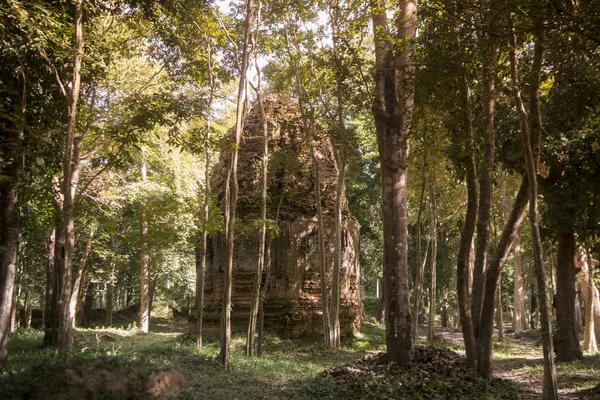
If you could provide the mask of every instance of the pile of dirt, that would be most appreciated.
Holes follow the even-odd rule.
[[[394,363],[390,363],[385,353],[380,353],[376,355],[368,355],[357,361],[353,361],[341,366],[332,367],[323,372],[323,377],[331,381],[334,385],[343,387],[345,393],[352,398],[407,399],[519,399],[518,388],[510,382],[497,379],[488,381],[481,378],[474,372],[467,368],[464,357],[450,350],[441,348],[420,346],[416,346],[411,363],[406,367],[400,367]]]

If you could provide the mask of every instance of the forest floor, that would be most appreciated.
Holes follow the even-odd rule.
[[[438,329],[437,348],[425,347],[424,337],[420,335],[414,363],[403,370],[385,361],[385,329],[369,316],[358,336],[344,340],[340,349],[324,347],[320,338],[282,339],[276,336],[267,336],[263,356],[259,358],[244,357],[244,334],[233,335],[230,370],[224,371],[217,360],[219,345],[216,338],[209,338],[201,349],[183,333],[186,329],[186,319],[177,318],[154,318],[149,335],[140,335],[135,327],[128,329],[79,329],[75,335],[73,360],[65,364],[56,361],[56,351],[41,348],[42,332],[38,330],[20,330],[10,335],[9,346],[10,361],[6,372],[0,375],[0,399],[34,398],[146,398],[146,395],[110,395],[97,385],[89,388],[79,385],[80,397],[64,391],[64,385],[74,384],[73,370],[81,381],[86,381],[86,372],[95,377],[115,372],[112,381],[123,381],[130,386],[131,376],[137,377],[144,371],[174,368],[183,374],[186,384],[180,383],[178,398],[191,399],[386,399],[536,399],[540,397],[543,369],[539,337],[536,332],[529,331],[517,336],[506,333],[504,341],[495,341],[493,366],[496,379],[486,382],[464,368],[462,338],[459,329]],[[568,399],[600,399],[599,392],[585,392],[600,383],[600,356],[586,356],[583,361],[556,365],[561,397]],[[62,397],[51,395],[62,390]]]

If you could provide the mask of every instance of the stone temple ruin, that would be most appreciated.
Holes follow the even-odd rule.
[[[268,177],[268,219],[275,219],[277,206],[281,203],[278,227],[279,233],[272,241],[271,277],[265,302],[265,329],[286,337],[298,337],[322,332],[322,314],[317,232],[317,215],[314,191],[314,172],[308,139],[303,131],[297,102],[278,96],[268,96],[263,102],[268,121],[270,159]],[[247,326],[258,253],[258,221],[260,216],[261,188],[262,121],[259,107],[255,106],[249,113],[245,122],[239,154],[237,218],[242,222],[236,230],[236,236],[232,296],[232,327],[240,329]],[[343,198],[343,215],[340,318],[341,332],[346,335],[356,333],[362,322],[362,305],[360,301],[359,223],[349,214],[347,200]],[[331,142],[326,136],[313,142],[320,161],[321,193],[326,249],[326,264],[330,283],[334,256],[334,211],[337,167]],[[218,329],[220,322],[226,260],[226,248],[224,234],[210,237],[206,276],[204,325],[209,332]],[[224,187],[230,154],[224,154],[213,171],[212,184],[219,203],[223,205]],[[227,137],[232,140],[232,133]]]

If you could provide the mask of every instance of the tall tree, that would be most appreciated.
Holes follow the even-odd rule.
[[[225,199],[225,211],[227,266],[225,273],[225,284],[221,324],[221,342],[219,359],[225,368],[229,368],[229,361],[231,337],[231,304],[235,227],[235,221],[238,192],[237,172],[238,158],[238,151],[240,144],[243,127],[244,103],[246,97],[247,81],[247,72],[250,53],[249,46],[254,15],[253,6],[253,0],[246,0],[245,32],[242,53],[242,61],[240,67],[240,74],[236,107],[236,118],[233,147],[231,157],[231,163],[227,173]]]
[[[371,4],[371,15],[373,24],[376,62],[375,69],[375,91],[372,111],[375,122],[381,170],[384,253],[384,291],[386,310],[386,340],[388,359],[402,365],[408,364],[414,347],[409,298],[407,247],[408,238],[407,225],[408,210],[407,206],[408,142],[414,103],[413,60],[412,42],[416,34],[416,1],[406,0],[400,2],[395,12],[394,33],[390,28],[387,18],[388,6],[385,0],[374,0]]]
[[[83,0],[75,0],[75,29],[74,54],[71,87],[69,98],[69,110],[66,135],[64,143],[63,160],[63,177],[61,182],[62,206],[60,229],[64,231],[64,246],[60,250],[63,254],[63,259],[59,265],[59,279],[60,285],[58,305],[59,311],[59,326],[58,345],[59,357],[65,359],[70,357],[72,340],[72,323],[69,307],[71,295],[71,275],[72,259],[75,241],[74,214],[75,191],[78,183],[79,175],[79,152],[82,138],[76,138],[77,109],[81,86],[81,71],[84,47],[83,30]]]
[[[0,123],[0,149],[3,162],[1,169],[2,179],[0,183],[0,370],[4,369],[8,356],[8,338],[17,270],[19,227],[17,204],[18,200],[18,181],[20,172],[22,144],[25,126],[26,90],[27,90],[25,70],[21,67],[12,79],[12,85],[2,89],[2,97],[6,96],[7,100],[4,104],[8,105],[8,110],[4,110],[11,118],[5,118],[3,114]]]
[[[537,280],[538,294],[540,302],[540,317],[542,328],[542,334],[544,358],[544,368],[543,399],[558,399],[556,375],[550,320],[549,315],[545,273],[542,257],[542,244],[539,227],[538,210],[538,198],[537,175],[539,168],[539,148],[534,149],[530,136],[529,117],[521,98],[517,52],[517,39],[515,30],[513,26],[513,19],[511,16],[511,42],[510,63],[513,93],[519,116],[521,134],[525,156],[527,175],[529,182],[529,217],[532,233],[532,244],[534,256],[534,266]],[[545,38],[543,29],[537,27],[535,44],[538,60],[534,60],[534,64],[541,61]],[[539,108],[529,110],[533,123],[541,126]],[[539,68],[534,69],[534,74],[540,75]]]

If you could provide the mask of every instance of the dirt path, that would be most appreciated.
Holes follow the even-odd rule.
[[[493,372],[496,377],[512,381],[532,393],[532,398],[539,398],[542,392],[543,384],[543,352],[539,332],[530,330],[517,334],[506,334],[503,342],[495,342],[494,347],[494,355],[492,363]],[[586,356],[584,360],[573,363],[565,363],[557,364],[557,380],[559,388],[559,394],[562,398],[586,400],[600,400],[600,389],[591,390],[600,383],[600,356]],[[458,351],[463,351],[464,343],[460,329],[443,328],[437,331],[443,340],[444,344]]]

